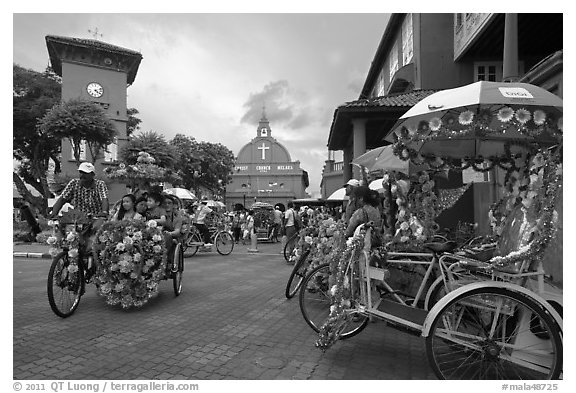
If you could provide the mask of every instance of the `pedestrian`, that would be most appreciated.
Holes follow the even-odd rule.
[[[352,215],[347,226],[346,233],[346,237],[351,237],[358,226],[365,223],[372,222],[373,226],[371,240],[373,247],[380,246],[382,238],[381,234],[382,222],[381,214],[378,208],[380,201],[379,196],[377,191],[371,189],[367,186],[358,186],[353,191],[359,207]]]
[[[287,239],[288,243],[287,242],[288,247],[287,251],[290,256],[297,242],[289,239],[296,235],[297,231],[297,214],[294,210],[294,205],[292,201],[289,201],[287,205],[288,207],[284,214],[284,221],[285,235]]]
[[[280,208],[277,204],[273,212],[274,216],[272,230],[269,241],[270,240],[276,242],[278,242],[278,236],[281,230],[283,213],[281,212]]]
[[[359,204],[353,191],[356,187],[360,186],[360,182],[355,179],[350,179],[347,183],[342,186],[346,188],[345,195],[349,197],[344,216],[344,221],[347,225],[355,210],[358,210]]]
[[[240,240],[242,233],[241,234],[242,224],[242,219],[240,210],[237,210],[234,215],[232,221],[232,227],[234,239],[236,244],[238,244]]]
[[[255,234],[254,217],[254,210],[251,209],[248,211],[248,215],[246,219],[246,229],[248,233],[248,238],[251,238],[252,234]]]

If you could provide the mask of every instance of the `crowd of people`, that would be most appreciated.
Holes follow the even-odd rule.
[[[127,221],[139,220],[144,221],[155,220],[158,225],[162,226],[166,239],[167,248],[171,247],[174,239],[180,238],[183,234],[183,223],[195,224],[206,246],[211,246],[210,240],[209,225],[215,220],[231,229],[235,243],[247,243],[256,230],[254,210],[238,209],[232,213],[214,216],[214,210],[207,206],[207,200],[204,198],[185,209],[173,195],[156,192],[140,192],[136,194],[127,194],[110,210],[107,185],[102,181],[95,178],[95,167],[90,163],[84,162],[78,168],[79,178],[69,181],[50,213],[49,218],[55,218],[63,206],[68,203],[83,212],[101,218],[94,223],[94,232],[104,220]],[[347,225],[346,236],[352,236],[355,230],[360,224],[371,221],[379,227],[382,219],[382,209],[378,192],[352,178],[344,186],[349,200],[345,209],[322,206],[309,207],[305,206],[297,208],[292,202],[288,202],[287,209],[283,211],[282,206],[278,204],[271,213],[266,230],[269,241],[280,241],[281,237],[289,238],[295,235],[316,213],[330,214],[335,220],[342,219]]]

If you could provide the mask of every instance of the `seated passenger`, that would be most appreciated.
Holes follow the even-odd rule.
[[[135,209],[137,213],[138,213],[145,219],[147,215],[148,206],[147,203],[147,197],[138,197],[135,203]]]
[[[148,208],[146,216],[146,220],[156,220],[157,224],[161,226],[165,225],[166,221],[166,211],[161,206],[163,202],[163,196],[159,193],[153,192],[148,194],[147,200],[147,204]]]
[[[166,215],[166,221],[163,227],[165,236],[166,247],[167,251],[169,266],[171,266],[173,272],[178,271],[178,267],[172,263],[175,243],[174,245],[173,239],[178,239],[181,235],[183,220],[182,214],[178,211],[174,197],[170,195],[165,195],[163,205]]]
[[[371,189],[367,186],[358,186],[353,190],[359,207],[352,215],[349,221],[346,231],[346,236],[349,237],[353,236],[356,229],[359,225],[372,221],[374,225],[371,238],[373,247],[381,245],[381,215],[378,208],[379,202],[379,196],[377,191]]]
[[[136,197],[132,194],[127,194],[122,197],[121,203],[117,211],[112,218],[112,221],[131,220],[143,220],[143,216],[135,210],[136,204]]]

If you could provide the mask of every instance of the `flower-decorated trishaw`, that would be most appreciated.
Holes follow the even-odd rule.
[[[89,216],[78,210],[71,210],[64,213],[59,220],[52,222],[54,226],[54,234],[47,240],[52,247],[50,252],[53,257],[48,279],[48,299],[53,312],[63,318],[72,315],[77,308],[87,283],[95,283],[98,294],[105,297],[107,304],[114,305],[120,304],[123,308],[140,307],[157,295],[160,281],[171,279],[173,283],[173,289],[176,296],[181,293],[184,264],[182,242],[178,239],[170,239],[155,220],[119,220],[102,222],[97,231],[93,229],[94,218]],[[139,155],[138,163],[129,170],[136,173],[140,182],[141,174],[159,170],[151,167],[152,162],[146,153]],[[125,167],[120,166],[118,170],[123,172],[115,177],[125,176]],[[110,172],[114,178],[116,172]],[[173,197],[178,203],[179,198]]]
[[[416,105],[401,118],[390,135],[396,157],[429,168],[408,178],[389,175],[384,180],[386,217],[385,246],[377,249],[371,248],[372,223],[362,224],[327,266],[319,266],[307,275],[300,291],[300,304],[306,321],[320,332],[317,347],[325,350],[342,338],[352,337],[365,327],[369,317],[377,317],[425,338],[428,359],[437,376],[444,379],[561,379],[563,367],[562,292],[561,274],[562,256],[556,250],[561,247],[562,173],[562,100],[542,89],[528,84],[479,82],[474,84],[433,94]],[[499,201],[486,212],[491,217],[494,233],[475,238],[466,248],[450,240],[432,241],[439,230],[432,222],[439,210],[438,195],[434,192],[433,173],[438,170],[472,168],[485,172],[496,167],[503,168],[505,186]],[[391,284],[394,273],[389,266],[399,263],[427,266],[413,297],[400,293]]]

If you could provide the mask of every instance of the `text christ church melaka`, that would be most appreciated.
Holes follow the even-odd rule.
[[[272,137],[269,123],[264,112],[257,128],[257,136],[239,150],[231,182],[226,188],[226,204],[229,209],[233,209],[236,204],[242,204],[248,209],[256,202],[264,202],[274,205],[280,203],[286,206],[287,202],[291,200],[310,197],[305,190],[309,185],[308,173],[300,167],[300,161],[292,161],[289,153],[285,147]]]

